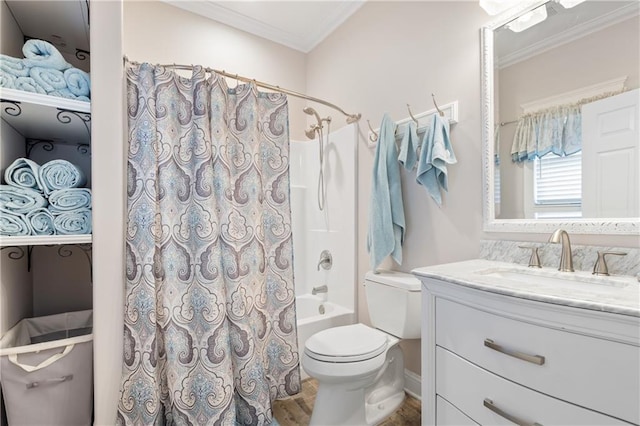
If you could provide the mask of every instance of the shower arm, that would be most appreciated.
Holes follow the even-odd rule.
[[[359,121],[361,117],[361,113],[351,114],[347,113],[341,108],[336,105],[322,99],[311,96],[291,90],[267,83],[235,74],[229,73],[223,70],[222,71],[206,67],[202,67],[206,72],[218,74],[230,78],[247,83],[253,83],[257,86],[296,97],[304,99],[327,106],[338,111],[346,116],[346,120],[348,124],[354,123]],[[168,64],[163,64],[162,67],[190,71],[195,67],[192,65]],[[140,64],[139,62],[131,61],[124,55],[124,61],[134,64]]]

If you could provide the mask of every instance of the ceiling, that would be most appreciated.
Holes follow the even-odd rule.
[[[344,22],[363,5],[365,0],[336,0],[326,1],[309,0],[287,1],[260,1],[162,0],[169,4],[289,47],[305,53],[309,52]]]

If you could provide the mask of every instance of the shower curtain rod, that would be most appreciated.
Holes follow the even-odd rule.
[[[357,122],[361,117],[360,113],[354,114],[350,114],[346,112],[341,108],[325,100],[274,85],[257,80],[235,74],[229,73],[223,70],[218,70],[207,67],[203,67],[206,72],[219,74],[220,75],[247,83],[253,83],[257,86],[271,90],[325,105],[338,111],[347,117],[346,120],[348,124]],[[170,64],[160,64],[161,67],[190,71],[195,67],[192,65]],[[124,58],[125,62],[129,62],[135,64],[141,64],[138,62],[129,60],[126,56]]]

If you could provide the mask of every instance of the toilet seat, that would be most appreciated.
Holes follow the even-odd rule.
[[[304,350],[305,354],[311,358],[320,361],[336,363],[348,363],[368,360],[376,357],[385,352],[388,347],[388,337],[385,333],[362,324],[355,324],[346,326],[330,328],[317,333],[312,336],[307,340]]]

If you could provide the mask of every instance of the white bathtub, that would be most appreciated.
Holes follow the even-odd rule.
[[[353,311],[330,302],[323,302],[322,297],[307,294],[296,297],[296,304],[298,335],[298,340],[300,359],[304,350],[304,346],[307,339],[314,334],[322,330],[333,327],[352,324],[355,322],[355,316]],[[302,379],[309,377],[301,366],[301,375]],[[324,314],[319,313],[324,310]]]

